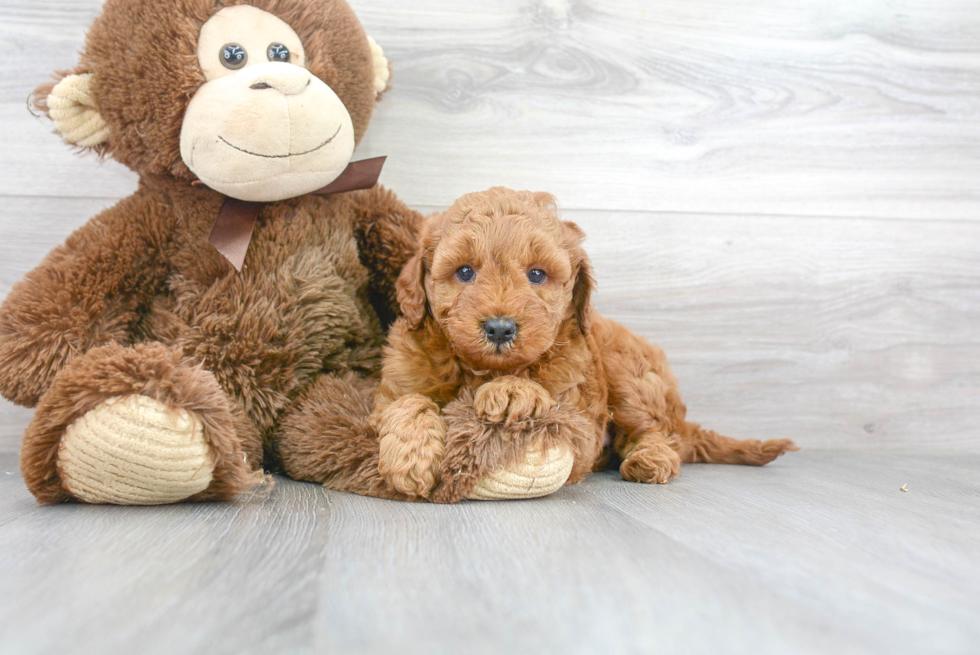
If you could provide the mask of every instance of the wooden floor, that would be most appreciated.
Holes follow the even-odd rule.
[[[0,491],[0,652],[9,653],[617,653],[975,653],[980,645],[980,503],[979,455],[953,457],[814,451],[788,456],[763,469],[693,464],[667,486],[637,485],[603,473],[539,501],[470,503],[452,507],[387,502],[324,490],[315,485],[281,480],[270,497],[237,504],[132,508],[68,505],[39,509],[18,480],[11,455],[2,460]]]
[[[16,473],[16,451],[32,412],[0,400],[0,653],[259,652],[975,653],[980,652],[980,159],[980,11],[975,0],[727,0],[413,0],[351,0],[367,29],[385,49],[395,73],[357,155],[390,157],[381,181],[420,211],[441,210],[463,193],[499,184],[554,192],[566,217],[583,225],[599,281],[598,308],[665,347],[693,418],[736,437],[793,437],[804,449],[763,469],[693,466],[667,487],[632,486],[606,474],[541,501],[440,507],[406,505],[346,496],[283,479],[271,497],[237,504],[158,508],[36,507]],[[119,165],[73,154],[24,104],[30,91],[55,71],[71,68],[101,0],[1,0],[0,13],[0,297],[74,228],[136,188],[136,176]]]

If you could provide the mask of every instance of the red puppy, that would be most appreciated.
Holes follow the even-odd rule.
[[[496,188],[461,197],[445,214],[431,216],[423,227],[419,251],[401,273],[396,287],[403,315],[391,328],[373,420],[381,438],[379,468],[388,485],[397,492],[449,503],[467,497],[481,477],[516,463],[533,447],[570,449],[575,459],[567,483],[577,482],[590,471],[605,465],[603,449],[608,433],[621,460],[620,472],[625,480],[662,484],[678,474],[682,461],[764,465],[795,446],[791,440],[735,440],[704,429],[685,420],[686,410],[663,352],[620,325],[593,312],[590,298],[594,285],[591,265],[580,244],[585,234],[573,223],[559,220],[551,195]]]

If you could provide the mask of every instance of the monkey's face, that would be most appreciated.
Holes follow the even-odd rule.
[[[366,34],[346,0],[105,0],[102,11],[89,29],[79,65],[57,85],[42,85],[33,98],[48,113],[67,142],[115,159],[142,175],[167,176],[186,183],[198,179],[218,191],[241,200],[274,201],[308,193],[329,184],[346,168],[354,147],[368,128],[376,97],[385,90],[390,70],[382,51]]]
[[[185,164],[208,186],[228,196],[251,201],[274,201],[306,194],[330,183],[344,171],[356,146],[352,118],[336,93],[306,68],[306,57],[301,39],[288,24],[275,15],[246,4],[224,8],[203,24],[198,45],[198,59],[207,81],[196,92],[186,110],[180,136],[180,154]]]

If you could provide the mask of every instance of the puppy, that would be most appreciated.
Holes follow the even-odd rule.
[[[606,465],[609,444],[621,460],[619,469],[624,480],[662,484],[678,474],[682,461],[764,465],[795,446],[791,440],[734,440],[686,421],[686,410],[662,351],[592,309],[593,270],[581,244],[584,234],[574,223],[559,220],[552,195],[497,188],[461,197],[447,212],[429,217],[422,230],[419,250],[396,282],[402,315],[391,328],[372,420],[380,436],[379,471],[391,489],[419,499],[453,503],[469,496],[480,477],[516,463],[532,448],[567,448],[575,457],[566,484],[580,481],[588,472]]]

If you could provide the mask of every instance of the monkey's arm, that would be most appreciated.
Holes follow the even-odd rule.
[[[423,217],[420,213],[409,208],[390,191],[380,186],[352,194],[355,205],[355,236],[357,240],[361,262],[368,270],[372,301],[384,325],[390,324],[399,313],[395,290],[395,281],[403,267],[416,251],[418,244],[418,233]]]
[[[164,254],[170,235],[168,216],[172,214],[159,200],[153,201],[141,190],[95,217],[72,234],[64,244],[51,251],[41,263],[14,286],[0,308],[0,394],[14,402],[32,408],[47,389],[55,375],[76,357],[90,349],[113,341],[127,343],[141,309],[156,292],[167,271]]]

